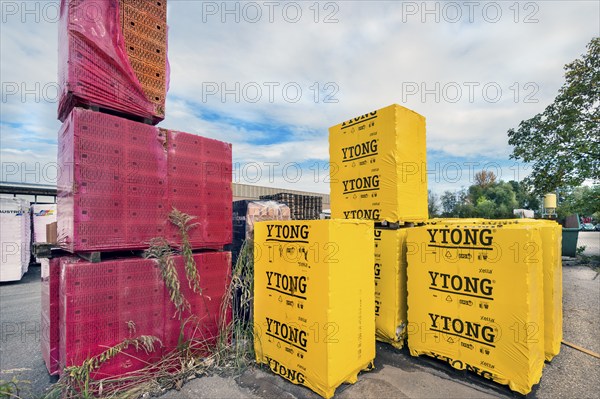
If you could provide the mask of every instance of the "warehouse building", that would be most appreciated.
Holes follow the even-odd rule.
[[[318,196],[322,198],[323,202],[323,210],[327,210],[330,209],[330,196],[326,194],[277,188],[244,184],[233,183],[233,201],[248,199],[249,200],[258,200],[261,196],[272,195],[279,193],[288,193],[309,196]]]
[[[56,186],[36,184],[7,182],[0,182],[0,194],[18,196],[27,199],[31,202],[40,202],[47,203],[56,201]],[[245,184],[233,183],[233,201],[246,199],[253,200],[258,200],[260,196],[271,195],[282,192],[302,195],[319,196],[323,198],[323,209],[326,210],[330,209],[330,196],[326,194],[303,191],[268,187]]]

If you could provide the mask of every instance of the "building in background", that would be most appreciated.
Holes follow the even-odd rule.
[[[261,196],[273,195],[279,193],[287,193],[314,196],[319,196],[322,198],[323,202],[322,206],[324,211],[329,211],[330,207],[330,198],[329,194],[325,194],[312,192],[268,187],[245,184],[233,183],[233,201],[248,199],[246,200],[259,200]]]
[[[0,194],[11,195],[29,200],[32,203],[52,203],[56,202],[56,186],[52,185],[33,184],[25,183],[0,182]],[[330,198],[329,194],[316,193],[312,192],[260,186],[245,184],[233,183],[233,201],[246,199],[251,200],[258,200],[260,196],[271,195],[279,193],[288,193],[323,197],[323,210],[327,212],[330,208]]]

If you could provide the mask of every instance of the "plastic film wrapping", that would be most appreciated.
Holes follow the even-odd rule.
[[[537,219],[537,220],[524,218],[520,219],[490,220],[478,218],[467,219],[449,218],[429,219],[426,224],[434,225],[476,223],[491,225],[528,225],[539,230],[542,242],[544,280],[543,284],[544,302],[544,332],[545,360],[550,361],[559,354],[563,334],[562,329],[563,324],[562,309],[562,261],[561,257],[562,227],[554,221]]]
[[[407,318],[406,270],[407,266],[406,257],[406,237],[408,228],[392,230],[376,228],[374,232],[375,250],[375,263],[374,267],[375,277],[375,304],[376,336],[378,340],[388,343],[399,349],[403,347],[406,336]]]
[[[319,219],[322,211],[322,196],[313,196],[300,194],[288,193],[279,193],[259,196],[261,200],[272,200],[287,205],[289,208],[290,218],[293,220],[314,220]]]
[[[59,83],[60,87],[58,111],[58,118],[63,122],[73,107],[79,105],[101,107],[158,123],[164,118],[165,100],[169,79],[167,52],[166,0],[161,0],[162,7],[148,7],[155,2],[146,2],[130,0],[62,0],[60,10],[59,43]]]
[[[120,259],[98,263],[91,263],[72,258],[61,258],[60,267],[59,319],[59,360],[61,368],[82,364],[87,359],[97,355],[128,338],[143,335],[154,336],[162,342],[155,344],[155,350],[147,353],[143,350],[137,350],[131,346],[101,365],[90,376],[95,379],[117,376],[136,371],[161,358],[163,352],[164,330],[164,283],[154,261],[141,258]]]
[[[232,242],[232,226],[230,222],[232,218],[232,144],[192,134],[170,130],[166,132],[167,144],[167,160],[168,168],[167,176],[169,209],[175,208],[194,217],[195,226],[188,231],[190,243],[193,247],[206,247],[219,248]],[[179,245],[181,240],[179,229],[171,224],[168,228],[169,240],[175,245]]]
[[[488,221],[488,223],[500,223],[510,226],[528,226],[538,229],[540,233],[542,242],[543,262],[543,277],[544,281],[543,285],[544,305],[544,338],[545,360],[550,361],[559,354],[563,335],[562,296],[562,259],[561,255],[562,233],[562,226],[554,221],[546,220],[524,219],[515,219],[492,221]]]
[[[336,388],[344,382],[356,383],[358,373],[371,365],[375,355],[375,333],[373,268],[373,223],[368,221],[346,220],[321,220],[317,221],[272,221],[258,222],[255,226],[254,255],[255,263],[254,302],[255,349],[257,362],[268,365],[272,371],[293,383],[304,385],[326,398],[332,397]]]
[[[60,246],[70,251],[86,251],[144,249],[151,238],[166,235],[168,211],[167,192],[167,163],[164,139],[157,128],[106,114],[75,108],[62,126],[58,140],[58,157],[61,174],[59,178],[57,204],[58,228],[58,241]]]
[[[193,248],[218,248],[231,242],[231,224],[223,222],[231,219],[231,144],[186,133],[170,131],[106,114],[75,108],[65,121],[59,133],[58,146],[59,167],[57,208],[59,245],[70,251],[103,251],[147,248],[150,238],[164,237],[177,246],[182,243],[178,229],[168,221],[169,212],[174,208],[193,216],[198,223],[189,230],[189,239]]]
[[[201,293],[194,292],[187,283],[185,268],[185,263],[183,257],[175,257],[175,267],[181,282],[180,291],[190,305],[190,309],[182,312],[181,319],[177,316],[177,311],[170,298],[168,290],[165,290],[164,304],[165,308],[164,339],[165,351],[177,350],[181,338],[185,341],[194,341],[189,349],[199,355],[206,356],[211,354],[208,349],[216,345],[221,326],[228,325],[232,318],[231,307],[227,308],[224,315],[226,320],[221,320],[223,313],[222,305],[230,283],[231,253],[224,251],[222,252],[209,252],[194,254],[193,256],[200,279]]]
[[[398,105],[393,105],[352,119],[329,128],[329,148],[331,167],[331,218],[353,218],[392,222],[405,221],[422,221],[428,217],[425,127],[425,118],[415,112]]]
[[[428,355],[447,362],[455,368],[469,370],[499,383],[508,385],[513,390],[526,395],[540,381],[544,360],[544,284],[542,239],[538,228],[524,225],[466,223],[429,226],[409,229],[407,239],[408,281],[408,318],[410,322],[408,343],[412,356]]]
[[[43,258],[40,262],[42,270],[41,293],[41,328],[40,347],[45,364],[50,375],[55,375],[59,373],[59,300],[60,278],[60,263],[62,258],[53,258],[49,259]]]
[[[181,292],[190,304],[190,309],[185,311],[180,320],[176,315],[176,311],[155,261],[141,258],[116,259],[99,263],[89,263],[77,258],[60,258],[59,291],[56,295],[58,306],[58,320],[53,331],[58,337],[58,353],[61,368],[80,364],[88,358],[99,355],[107,348],[115,345],[127,338],[143,335],[153,336],[159,339],[155,344],[155,350],[147,353],[131,347],[101,365],[91,376],[95,379],[120,376],[126,373],[134,373],[160,359],[162,355],[176,348],[182,332],[184,341],[194,340],[192,350],[199,352],[216,341],[221,323],[221,304],[229,282],[230,252],[207,252],[193,255],[200,281],[202,294],[193,292],[187,283],[183,256],[173,257],[180,282]],[[229,311],[225,315],[229,320],[231,316]]]

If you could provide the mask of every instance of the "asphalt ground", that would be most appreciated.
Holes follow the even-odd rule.
[[[580,231],[579,233],[577,247],[585,246],[584,254],[588,256],[600,256],[600,231]]]
[[[439,361],[425,357],[412,358],[406,349],[398,351],[385,344],[378,344],[374,371],[360,374],[358,383],[351,385],[344,385],[337,390],[336,397],[345,398],[514,397],[523,397],[512,392],[506,387],[489,382],[471,373],[458,371]],[[40,351],[40,337],[44,332],[40,330],[40,267],[32,266],[21,282],[0,284],[0,380],[18,379],[21,398],[40,398],[56,379],[48,376]],[[563,288],[564,340],[573,343],[596,353],[600,353],[600,279],[598,271],[587,266],[564,266],[563,271]],[[260,367],[253,367],[237,378],[214,376],[195,379],[184,385],[182,391],[168,391],[163,399],[249,397],[272,398],[318,398],[316,394],[306,388],[294,385]],[[560,354],[550,363],[546,364],[541,381],[527,397],[532,398],[595,398],[600,390],[600,360],[578,350],[562,345]],[[591,241],[595,237],[589,234]]]

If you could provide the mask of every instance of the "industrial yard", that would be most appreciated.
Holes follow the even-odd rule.
[[[378,344],[374,371],[364,374],[359,383],[342,387],[337,395],[342,398],[427,398],[440,396],[440,386],[444,387],[444,397],[520,397],[509,390],[463,372],[459,372],[442,363],[422,358],[413,358],[404,350],[398,351],[386,344]],[[55,380],[48,376],[39,350],[40,330],[39,320],[40,292],[39,267],[33,267],[21,283],[2,285],[0,303],[2,316],[2,350],[0,379],[7,380],[14,378],[19,382],[23,398],[40,398]],[[220,375],[203,376],[185,384],[180,391],[172,390],[164,393],[163,398],[168,399],[190,398],[270,398],[281,397],[317,399],[317,395],[307,389],[291,384],[261,368],[252,367],[240,376]],[[564,327],[564,339],[598,353],[600,349],[595,330],[600,323],[599,315],[596,310],[600,304],[600,278],[596,269],[585,266],[565,266],[563,270],[565,322]],[[575,349],[563,345],[559,356],[551,363],[547,365],[541,382],[528,397],[536,398],[576,397],[591,399],[600,388],[600,360]],[[581,244],[597,243],[599,233],[588,233]]]
[[[294,2],[191,2],[164,0],[63,0],[56,2],[1,2],[2,84],[0,206],[0,399],[295,398],[596,398],[600,388],[600,120],[600,4],[592,2]]]

